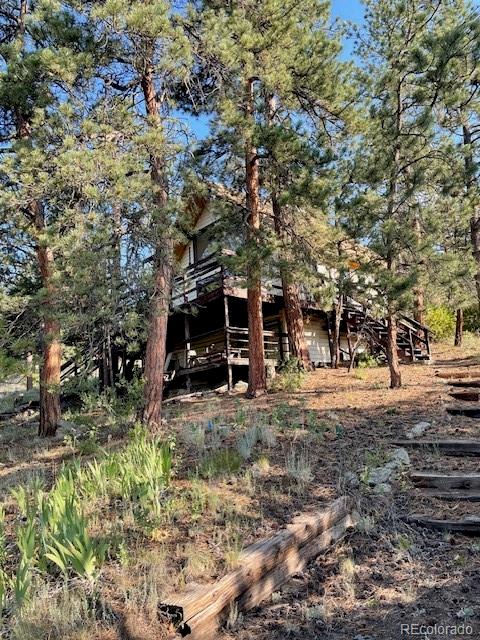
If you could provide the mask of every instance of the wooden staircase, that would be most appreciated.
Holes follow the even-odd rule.
[[[386,359],[387,337],[387,321],[372,316],[365,307],[350,300],[344,307],[344,319],[346,323],[347,333],[355,339],[360,334],[370,345],[372,353],[381,359]],[[397,342],[398,356],[402,362],[413,362],[430,361],[431,357],[430,350],[430,330],[425,326],[406,316],[402,315],[397,321]]]

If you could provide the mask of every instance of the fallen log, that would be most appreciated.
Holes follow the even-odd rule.
[[[403,520],[409,524],[413,524],[424,528],[428,528],[442,531],[455,532],[461,533],[465,535],[471,535],[475,536],[480,535],[480,518],[474,517],[461,520],[443,520],[431,518],[429,516],[419,515],[411,515],[403,518]]]
[[[480,441],[472,440],[432,440],[420,439],[418,440],[401,440],[393,441],[392,444],[399,447],[414,449],[427,449],[437,451],[442,454],[449,456],[480,456]]]
[[[160,611],[172,620],[178,635],[196,640],[207,640],[215,637],[215,631],[233,606],[237,606],[239,611],[251,608],[273,592],[275,588],[284,582],[314,557],[343,535],[357,521],[348,512],[347,497],[342,497],[333,502],[328,508],[320,512],[300,516],[283,530],[271,538],[253,544],[242,553],[239,559],[239,568],[231,572],[212,585],[205,586],[161,606]]]
[[[458,473],[443,474],[433,471],[425,472],[413,472],[409,475],[412,481],[417,487],[444,489],[480,489],[480,474],[456,474]]]

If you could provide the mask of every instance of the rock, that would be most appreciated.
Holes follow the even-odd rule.
[[[239,380],[234,386],[234,390],[237,391],[246,392],[247,388],[248,390],[248,385],[246,382]]]
[[[366,636],[359,634],[352,639],[355,640],[376,640],[371,636]]]
[[[368,476],[368,485],[377,485],[386,483],[394,474],[397,470],[403,466],[406,466],[410,464],[410,459],[407,451],[403,448],[397,448],[391,453],[389,461],[381,467],[378,467],[371,470]]]
[[[228,392],[228,384],[224,384],[216,388],[215,391],[218,394],[222,394]]]
[[[368,483],[371,485],[375,485],[382,484],[389,480],[395,469],[387,465],[383,467],[379,467],[371,470],[368,476]]]
[[[390,484],[386,483],[381,483],[379,484],[378,484],[374,487],[373,492],[378,495],[386,495],[391,493],[392,492],[392,488]]]
[[[406,437],[408,439],[414,439],[415,437],[419,437],[423,435],[427,429],[431,426],[431,423],[424,421],[422,421],[416,424],[415,424],[413,428],[407,432]]]
[[[388,464],[394,463],[396,468],[402,466],[406,466],[410,465],[410,458],[408,452],[403,448],[396,448],[392,453],[390,457],[390,463]]]
[[[360,481],[358,475],[353,472],[346,472],[345,475],[345,481],[347,485],[348,486],[354,488],[358,488],[360,484]]]

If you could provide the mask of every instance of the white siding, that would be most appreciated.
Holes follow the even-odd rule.
[[[315,363],[331,363],[331,358],[329,346],[328,334],[324,326],[324,321],[318,318],[306,318],[305,325],[305,336],[311,360]],[[345,337],[341,337],[341,347],[344,351],[343,356],[343,360],[348,359],[348,344]]]
[[[214,208],[207,205],[205,209],[202,213],[195,226],[195,231],[198,231],[208,226],[214,222],[218,216],[214,213]]]

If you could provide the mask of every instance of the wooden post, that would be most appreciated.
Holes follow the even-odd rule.
[[[184,325],[185,347],[185,365],[187,370],[186,381],[186,385],[189,393],[191,389],[191,378],[188,372],[189,366],[189,353],[191,349],[189,316],[186,314],[184,314]]]
[[[353,356],[353,349],[351,339],[351,333],[348,318],[346,318],[346,327],[347,341],[349,353],[350,362],[352,362]]]
[[[409,335],[410,348],[411,350],[411,354],[412,364],[415,360],[415,355],[414,351],[415,349],[412,331],[409,327],[408,333]]]
[[[334,351],[333,340],[330,321],[330,312],[325,312],[326,318],[327,332],[328,336],[329,348],[331,359],[331,367],[333,367],[334,359]]]
[[[229,309],[228,296],[224,294],[224,305],[225,343],[227,363],[227,380],[228,390],[232,390],[233,386],[233,377],[232,366],[230,360],[231,351],[230,350],[230,336],[229,331],[230,327],[229,316]],[[223,271],[222,273],[222,279],[223,277]]]

